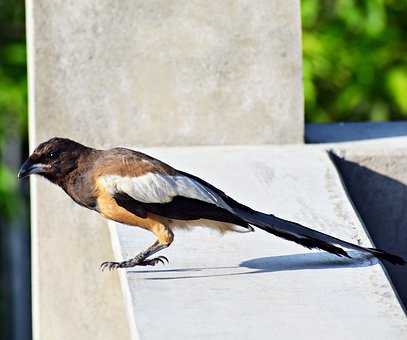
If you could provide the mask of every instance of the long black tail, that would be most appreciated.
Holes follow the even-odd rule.
[[[255,211],[239,204],[234,210],[238,216],[246,222],[259,228],[265,231],[280,237],[297,243],[310,249],[317,248],[339,256],[351,257],[342,247],[359,251],[372,254],[378,258],[388,261],[394,264],[403,265],[407,263],[406,260],[400,257],[375,248],[367,248],[344,241],[301,225],[297,223],[282,219],[273,215],[270,215]]]

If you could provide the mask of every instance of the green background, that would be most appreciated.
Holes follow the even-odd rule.
[[[303,64],[306,122],[375,121],[404,120],[407,116],[407,0],[368,0],[364,1],[342,0],[332,1],[322,0],[303,0],[302,6],[303,48]]]

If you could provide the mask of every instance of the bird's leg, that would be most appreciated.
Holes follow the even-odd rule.
[[[164,264],[164,260],[168,262],[167,258],[163,256],[159,256],[151,259],[147,259],[148,257],[169,246],[172,242],[174,237],[172,231],[166,227],[162,225],[151,230],[158,238],[156,242],[145,250],[141,252],[133,258],[125,261],[119,262],[103,262],[101,265],[102,272],[106,268],[110,270],[120,268],[127,268],[137,266],[153,266],[160,262]]]
[[[157,252],[167,247],[166,245],[162,245],[157,241],[145,250],[141,252],[133,258],[125,261],[119,262],[112,262],[108,261],[101,264],[101,270],[107,269],[112,270],[112,269],[133,267],[138,265],[141,266],[146,266],[150,265],[153,266],[159,263],[164,263],[164,261],[168,261],[167,257],[161,256],[149,260],[147,257],[152,255]]]

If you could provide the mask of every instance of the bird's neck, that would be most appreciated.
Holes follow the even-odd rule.
[[[76,177],[80,173],[85,173],[92,165],[98,151],[94,149],[82,146],[75,157],[68,161],[67,161],[62,170],[58,175],[53,178],[48,179],[63,188],[65,190],[68,183],[72,181],[72,178]]]
[[[56,184],[60,186],[75,202],[90,209],[94,209],[96,202],[96,198],[93,189],[94,187],[92,174],[91,170],[93,169],[97,155],[97,151],[94,150],[86,155],[84,154],[79,158],[74,168],[72,169],[62,177],[58,178]]]

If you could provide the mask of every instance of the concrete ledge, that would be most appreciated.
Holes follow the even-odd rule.
[[[407,241],[406,234],[407,216],[406,212],[407,202],[407,122],[386,122],[381,123],[311,124],[306,125],[306,139],[311,142],[318,143],[330,143],[343,140],[343,143],[321,145],[321,147],[335,149],[337,154],[342,157],[336,160],[336,164],[352,201],[374,242],[378,248],[386,249],[407,258]],[[387,272],[405,309],[407,306],[407,266],[394,266],[384,263]],[[353,140],[360,140],[356,142],[347,142]]]
[[[327,338],[334,339],[405,339],[407,335],[406,317],[381,266],[375,260],[354,253],[354,261],[343,260],[322,252],[311,252],[297,245],[271,236],[261,231],[248,234],[228,234],[222,237],[213,232],[198,229],[190,233],[176,232],[174,244],[162,253],[170,259],[170,265],[150,269],[138,268],[121,272],[122,283],[128,293],[126,301],[134,338],[145,339],[180,339],[244,339],[261,338],[296,339],[300,331],[301,339]],[[297,147],[218,147],[149,149],[145,151],[183,170],[191,172],[213,183],[241,202],[259,210],[272,212],[284,218],[295,220],[306,225],[348,240],[368,246],[371,244],[359,219],[347,197],[335,168],[322,148],[317,146]],[[118,259],[133,256],[153,241],[153,236],[143,230],[110,223],[114,241],[113,246]]]
[[[401,137],[388,140],[377,140],[369,142],[338,146],[338,152],[342,157],[335,160],[350,196],[376,246],[391,251],[407,258],[407,239],[406,234],[407,216],[406,212],[407,202],[407,137]],[[405,308],[407,307],[407,266],[394,266],[385,262],[386,269],[393,284]]]
[[[356,141],[363,140],[407,136],[407,122],[365,122],[361,123],[339,123],[317,124],[306,124],[305,129],[305,140],[309,143],[332,143]]]

